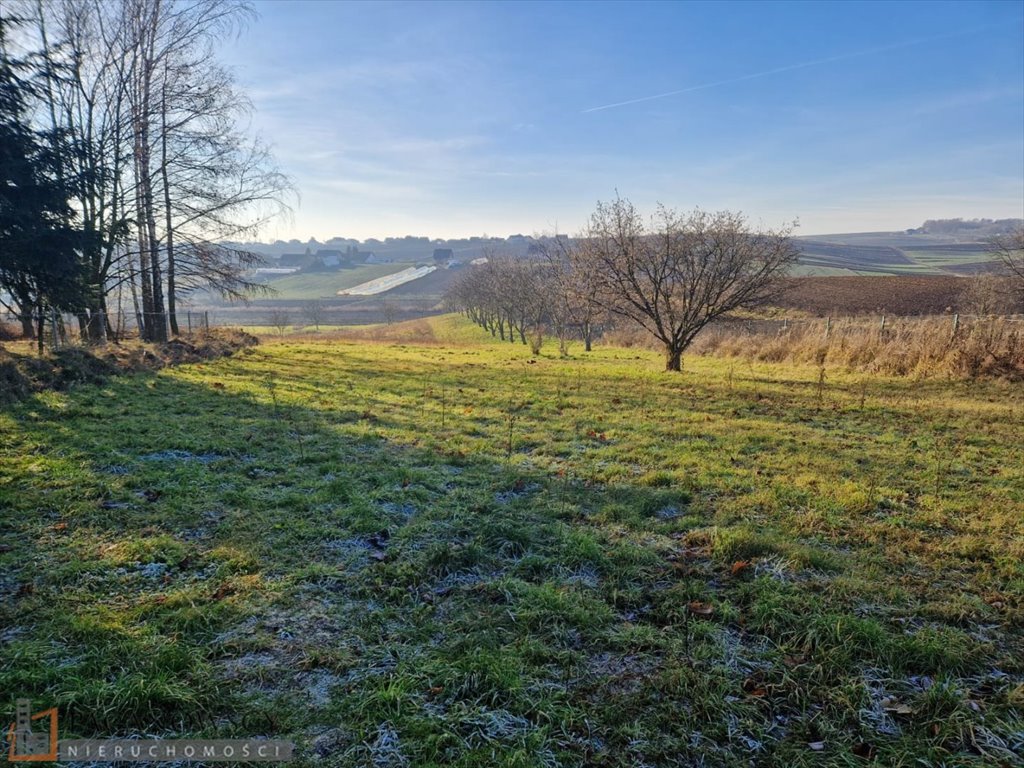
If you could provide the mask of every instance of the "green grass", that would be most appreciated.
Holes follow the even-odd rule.
[[[22,696],[60,709],[62,738],[150,733],[291,738],[298,744],[298,765],[816,765],[920,765],[1014,764],[1024,748],[1024,440],[1024,393],[1011,385],[870,378],[814,369],[688,358],[682,375],[665,375],[653,353],[603,348],[561,361],[550,347],[535,361],[521,345],[495,343],[455,317],[429,319],[430,343],[274,342],[235,357],[36,398],[0,415],[0,711]]]
[[[992,253],[979,248],[977,252],[965,252],[956,250],[948,251],[941,251],[937,250],[927,251],[904,250],[905,255],[924,267],[942,269],[951,266],[990,262],[994,259]]]
[[[347,326],[323,323],[318,328],[313,325],[306,325],[307,320],[299,317],[294,324],[289,324],[282,330],[270,325],[242,325],[237,327],[244,332],[261,337],[276,337],[292,335],[326,333],[346,330],[353,326]]]
[[[282,300],[297,300],[335,297],[338,291],[348,289],[365,282],[398,272],[409,267],[411,263],[391,263],[364,265],[341,270],[293,274],[269,279],[266,284],[276,292],[272,298]]]

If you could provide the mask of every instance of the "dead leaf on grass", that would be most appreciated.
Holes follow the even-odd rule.
[[[731,570],[733,576],[738,576],[748,571],[751,567],[751,562],[747,560],[741,560],[733,563]]]
[[[695,616],[708,617],[714,614],[714,606],[710,604],[699,601],[691,601],[688,605],[689,612]]]

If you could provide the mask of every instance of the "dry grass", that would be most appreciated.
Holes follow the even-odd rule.
[[[974,319],[964,322],[954,334],[952,318],[946,318],[900,319],[882,328],[879,320],[849,320],[834,322],[827,333],[824,321],[790,323],[784,328],[764,328],[751,332],[735,328],[711,328],[699,337],[693,348],[697,354],[747,358],[760,361],[811,364],[886,375],[920,377],[943,377],[969,379],[988,377],[1024,380],[1024,322],[1010,318]]]
[[[35,353],[35,342],[28,340],[10,342],[0,347],[0,405],[5,405],[45,390],[66,390],[82,384],[101,384],[113,376],[123,373],[154,371],[169,365],[210,360],[231,355],[237,351],[258,344],[257,338],[242,331],[230,329],[213,329],[160,344],[153,344],[131,341],[94,347],[71,346],[39,356]]]
[[[13,341],[19,339],[21,336],[21,329],[13,324],[0,322],[0,342],[5,341]]]

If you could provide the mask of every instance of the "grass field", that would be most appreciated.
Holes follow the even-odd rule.
[[[364,265],[347,269],[320,272],[298,273],[274,278],[267,281],[267,285],[275,291],[273,298],[280,300],[307,300],[321,298],[334,298],[338,291],[354,287],[362,283],[400,271],[411,265],[406,263],[390,263]]]
[[[916,262],[924,266],[941,268],[951,265],[957,265],[992,262],[994,256],[980,246],[977,251],[966,252],[962,250],[955,250],[945,251],[935,248],[931,250],[917,250],[903,249],[905,254]]]
[[[34,398],[0,415],[0,709],[12,711],[17,696],[60,709],[62,738],[138,734],[284,737],[296,741],[300,766],[1016,765],[1024,754],[1024,392],[1014,385],[854,377],[816,369],[688,357],[683,375],[665,375],[654,353],[605,348],[563,360],[488,341],[476,329],[448,317],[429,320],[433,344],[321,341],[272,343],[229,358]]]

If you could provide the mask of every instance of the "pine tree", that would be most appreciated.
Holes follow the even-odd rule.
[[[0,289],[9,292],[20,309],[25,330],[29,330],[32,313],[40,322],[46,309],[76,310],[82,301],[81,270],[77,255],[82,236],[71,224],[75,215],[68,203],[71,194],[55,173],[55,156],[28,123],[27,111],[34,92],[26,64],[12,57],[7,44],[7,32],[11,21],[0,16]]]

